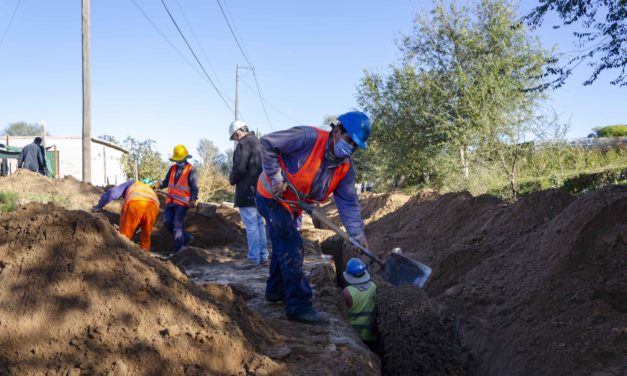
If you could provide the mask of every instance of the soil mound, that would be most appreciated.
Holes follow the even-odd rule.
[[[52,179],[26,169],[18,169],[14,174],[0,178],[0,191],[11,192],[15,192],[19,194],[20,198],[20,203],[25,204],[29,202],[52,202],[69,209],[77,209],[88,210],[97,203],[104,191],[103,189],[80,181],[73,177],[67,176],[61,179]],[[120,204],[113,203],[107,207],[118,212],[122,209]]]
[[[378,325],[380,337],[384,350],[383,363],[383,374],[388,375],[466,375],[462,362],[462,350],[456,332],[453,318],[442,313],[420,288],[411,286],[395,287],[383,282],[378,282],[377,306],[378,310]]]
[[[411,197],[400,192],[376,193],[365,192],[359,196],[362,218],[366,224],[377,220],[390,213],[394,212],[404,205]],[[322,208],[330,219],[341,226],[341,218],[333,200],[330,200],[327,204],[323,205]],[[427,198],[424,194],[419,197]]]
[[[395,213],[369,225],[366,232],[374,250],[384,253],[393,247],[402,247],[407,255],[430,265],[434,270],[425,290],[432,298],[450,308],[460,319],[460,337],[475,358],[470,367],[470,374],[491,375],[572,375],[605,372],[612,374],[627,373],[627,241],[627,187],[617,185],[579,197],[557,190],[537,192],[509,205],[489,196],[473,197],[467,193],[448,194],[436,200],[424,202],[411,200]]]
[[[212,285],[201,287],[194,285],[176,267],[153,258],[119,235],[103,216],[95,216],[82,211],[69,211],[54,205],[30,204],[0,218],[0,374],[99,375],[103,374],[128,375],[156,374],[179,375],[232,375],[281,373],[284,367],[258,351],[277,342],[277,335],[228,288]]]

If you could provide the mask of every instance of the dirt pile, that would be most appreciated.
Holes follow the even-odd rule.
[[[366,230],[372,248],[381,252],[400,245],[406,254],[430,265],[435,270],[425,289],[431,298],[451,309],[459,317],[461,342],[474,355],[469,370],[472,375],[571,375],[604,372],[611,374],[627,374],[627,216],[627,186],[609,187],[579,198],[561,191],[551,190],[532,194],[513,204],[507,204],[488,196],[473,197],[468,194],[449,194],[432,201],[411,200],[395,213],[370,224]]]
[[[370,223],[379,219],[386,215],[394,212],[404,205],[411,197],[400,192],[376,193],[365,192],[359,196],[362,218],[366,224]],[[337,224],[342,224],[337,208],[333,200],[321,206],[329,218]],[[436,195],[432,192],[423,192],[416,196],[423,200],[427,200],[432,199]]]
[[[270,348],[277,342],[277,335],[228,288],[212,285],[197,287],[175,267],[151,257],[118,234],[103,216],[95,216],[82,211],[69,211],[53,205],[30,204],[0,218],[0,374],[96,375],[105,374],[125,375],[162,374],[174,375],[213,374],[220,375],[281,373],[284,366],[264,355],[259,349]]]
[[[426,295],[424,291],[416,287],[411,286],[395,287],[383,282],[378,282],[377,306],[378,310],[378,325],[384,352],[383,361],[383,374],[388,375],[465,375],[462,357],[462,351],[456,331],[454,319],[440,310]]]
[[[77,209],[88,210],[97,203],[104,191],[102,188],[96,187],[82,182],[69,175],[61,179],[53,179],[45,177],[40,174],[24,169],[18,169],[14,174],[0,178],[0,191],[9,192],[15,192],[19,194],[21,204],[25,204],[29,202],[52,202],[69,209]],[[121,209],[120,203],[112,203],[107,208],[119,213]]]

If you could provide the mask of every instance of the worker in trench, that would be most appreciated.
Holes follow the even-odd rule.
[[[359,335],[362,340],[373,352],[377,352],[377,344],[376,315],[375,305],[377,288],[368,271],[365,264],[359,258],[351,258],[347,263],[343,276],[348,285],[343,291],[343,297],[349,312],[349,320],[351,325]]]
[[[108,203],[121,197],[124,197],[124,203],[120,219],[120,223],[119,227],[120,233],[131,241],[139,227],[141,229],[140,240],[140,247],[145,251],[150,252],[151,242],[151,234],[159,212],[159,201],[157,195],[150,186],[149,178],[142,181],[131,180],[110,189],[102,196],[97,205],[92,207],[92,212],[100,212]]]
[[[269,277],[267,281],[265,295],[266,300],[275,302],[284,301],[287,318],[307,323],[323,323],[327,321],[312,307],[312,290],[303,273],[303,241],[297,229],[297,219],[302,209],[283,201],[296,201],[296,195],[288,185],[299,191],[303,199],[310,203],[323,202],[333,193],[340,216],[349,234],[363,245],[367,245],[358,197],[355,188],[355,171],[351,157],[358,148],[366,149],[371,129],[370,119],[363,112],[353,111],[344,114],[331,124],[333,130],[327,131],[313,127],[301,126],[268,134],[260,139],[263,171],[258,180],[256,200],[257,208],[266,221],[272,244]]]
[[[229,183],[235,186],[234,206],[239,208],[241,219],[245,226],[248,246],[247,258],[254,266],[266,265],[268,261],[268,249],[265,225],[255,203],[255,189],[258,178],[262,171],[261,162],[260,143],[254,132],[249,131],[247,124],[240,120],[235,120],[229,127],[230,139],[237,142],[233,156],[233,165],[229,177]]]
[[[175,252],[179,252],[182,248],[193,240],[193,236],[185,231],[184,226],[186,214],[189,208],[195,208],[198,197],[198,178],[195,168],[187,161],[192,157],[188,152],[187,148],[183,145],[175,145],[172,156],[170,159],[174,163],[168,171],[163,181],[152,186],[155,189],[167,188],[166,199],[166,206],[163,220],[164,226],[174,237],[176,245]]]

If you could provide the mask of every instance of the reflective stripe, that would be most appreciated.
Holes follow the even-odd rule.
[[[364,311],[360,312],[349,312],[349,317],[367,317],[373,314],[373,311]]]
[[[358,333],[362,339],[367,341],[376,340],[377,336],[375,329],[376,328],[375,319],[376,321],[375,311],[376,284],[370,281],[370,285],[367,290],[363,291],[358,289],[354,286],[348,286],[347,289],[351,296],[352,300],[352,305],[349,309],[349,319],[352,326]]]
[[[125,199],[125,205],[130,202],[137,201],[151,202],[159,206],[159,201],[157,196],[151,188],[141,182],[136,182],[128,188],[126,192]]]
[[[191,192],[191,189],[188,187],[177,185],[176,184],[171,187],[173,188],[182,190],[186,192]]]
[[[171,167],[170,171],[170,175],[168,183],[168,195],[166,198],[166,205],[173,203],[188,207],[191,200],[191,189],[188,183],[189,174],[192,168],[191,164],[188,163],[183,170],[177,181],[175,181],[176,171],[176,164]]]
[[[278,161],[287,180],[291,182],[294,187],[306,197],[308,196],[311,190],[313,182],[320,169],[322,162],[325,157],[325,153],[330,135],[330,132],[315,128],[317,132],[317,138],[313,148],[309,155],[297,172],[293,173],[289,173],[283,160],[283,156],[279,153]],[[345,162],[335,168],[329,184],[322,200],[319,201],[307,199],[305,200],[310,203],[320,203],[325,202],[348,172],[351,163]],[[272,199],[272,190],[269,179],[265,173],[262,173],[258,179],[257,188],[257,192],[264,197]],[[287,190],[280,196],[289,201],[297,201],[296,195],[291,190]],[[281,205],[287,209],[291,214],[295,211],[286,203],[281,202]],[[299,208],[296,214],[299,214],[301,210]]]

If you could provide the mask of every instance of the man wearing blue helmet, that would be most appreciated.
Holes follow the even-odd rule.
[[[266,220],[272,244],[272,254],[270,260],[270,273],[266,288],[266,299],[270,301],[284,301],[288,319],[309,323],[325,322],[312,307],[312,290],[302,271],[303,257],[302,239],[297,229],[297,219],[301,212],[300,208],[292,206],[283,201],[298,201],[292,189],[286,189],[288,183],[298,191],[302,199],[310,203],[324,203],[332,192],[341,218],[349,234],[363,244],[367,246],[357,193],[355,189],[355,171],[351,157],[358,148],[366,149],[371,126],[369,117],[360,111],[352,111],[339,116],[329,132],[315,127],[301,126],[269,134],[261,138],[262,171],[257,184],[256,203],[260,213]]]
[[[349,312],[349,319],[352,326],[370,349],[374,351],[377,338],[375,304],[377,288],[376,284],[372,281],[365,264],[359,258],[352,258],[347,262],[346,269],[343,273],[344,278],[349,285],[343,291],[343,296]]]

